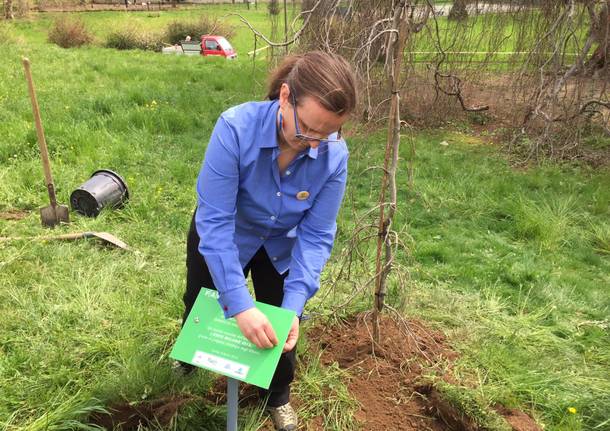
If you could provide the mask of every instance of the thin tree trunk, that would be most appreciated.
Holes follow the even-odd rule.
[[[391,240],[389,236],[392,222],[396,207],[396,173],[400,140],[400,77],[404,48],[408,33],[406,18],[407,0],[402,0],[395,7],[392,27],[394,31],[390,36],[387,51],[388,56],[387,75],[391,97],[391,104],[390,108],[382,184],[380,196],[380,212],[378,229],[376,265],[375,302],[373,313],[373,338],[375,346],[380,343],[379,315],[384,307],[387,277],[390,272],[393,258]],[[390,196],[390,202],[386,213],[386,188]],[[384,255],[382,260],[382,250]]]
[[[287,5],[286,0],[283,1],[284,11],[284,40],[285,44],[287,42],[288,38],[288,30],[287,11]],[[287,55],[288,53],[288,45],[286,44],[285,47],[285,51]]]

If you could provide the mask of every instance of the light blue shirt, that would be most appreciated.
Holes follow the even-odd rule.
[[[254,306],[253,300],[248,290],[243,269],[260,247],[264,247],[278,273],[290,272],[284,283],[283,308],[292,310],[301,315],[306,302],[319,288],[320,273],[330,255],[336,232],[336,219],[346,186],[348,151],[345,142],[333,143],[321,142],[317,149],[309,149],[298,155],[281,176],[276,158],[280,153],[276,120],[279,104],[275,101],[245,103],[227,110],[218,119],[208,145],[197,183],[198,203],[196,226],[200,238],[199,251],[205,259],[219,294],[219,302],[228,318]]]

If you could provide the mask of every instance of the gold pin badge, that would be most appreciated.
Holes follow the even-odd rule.
[[[309,196],[310,195],[308,191],[299,191],[296,196],[298,200],[306,200]]]

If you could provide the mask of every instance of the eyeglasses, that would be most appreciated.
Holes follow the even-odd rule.
[[[297,113],[297,107],[296,98],[293,91],[291,91],[293,106],[294,115],[295,131],[296,131],[295,136],[298,139],[305,142],[309,142],[316,141],[330,143],[337,143],[341,141],[341,127],[336,133],[336,139],[332,139],[326,138],[309,136],[302,133],[300,129],[299,124]]]

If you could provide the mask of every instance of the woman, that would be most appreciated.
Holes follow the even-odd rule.
[[[290,384],[294,376],[296,344],[299,332],[299,320],[306,302],[318,290],[320,273],[331,252],[336,230],[336,219],[345,189],[348,153],[345,142],[341,138],[341,128],[356,105],[355,80],[349,64],[340,57],[319,52],[287,57],[271,77],[267,101],[246,103],[232,108],[221,114],[211,137],[197,183],[198,205],[192,220],[187,243],[187,286],[184,298],[186,318],[202,286],[219,291],[219,302],[227,318],[234,317],[242,333],[259,348],[269,348],[277,344],[278,340],[267,318],[255,307],[244,278],[251,272],[257,300],[295,311],[296,315],[268,393],[267,406],[277,430],[293,430],[297,428],[297,417],[289,402]]]

